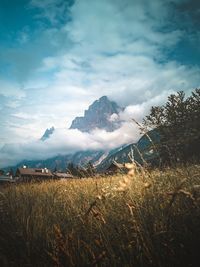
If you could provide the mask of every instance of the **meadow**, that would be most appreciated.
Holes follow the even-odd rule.
[[[0,188],[0,266],[4,267],[45,266],[55,266],[59,267],[68,266],[135,266],[139,267],[152,266],[168,267],[179,266],[200,266],[200,165],[192,165],[166,169],[162,171],[158,170],[150,171],[137,167],[133,164],[126,165],[129,170],[128,174],[119,174],[113,176],[71,180],[21,184]]]

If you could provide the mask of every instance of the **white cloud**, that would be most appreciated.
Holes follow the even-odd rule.
[[[119,120],[119,118],[118,114],[114,113],[110,116],[109,120],[110,122],[114,122]]]
[[[101,1],[93,0],[81,1],[77,0],[71,8],[71,21],[66,24],[65,29],[66,33],[74,44],[72,48],[57,57],[49,57],[43,60],[43,71],[57,69],[54,76],[56,81],[67,92],[66,84],[69,88],[78,87],[82,93],[77,93],[83,100],[87,99],[88,93],[96,98],[106,94],[123,105],[141,103],[167,90],[189,90],[200,85],[199,68],[189,66],[189,68],[176,62],[168,60],[165,50],[173,51],[173,47],[178,44],[184,33],[178,29],[172,27],[170,17],[173,8],[172,3],[177,3],[180,1],[165,1],[165,3],[157,0],[152,2],[146,1]]]
[[[16,97],[14,98],[18,100],[20,99],[24,97],[25,97],[25,93],[21,87],[20,89],[20,86],[18,84],[10,82],[6,80],[1,80],[0,78],[0,95],[1,95],[5,97]]]
[[[57,128],[68,128],[74,117],[82,115],[84,110],[96,99],[103,95],[107,95],[124,107],[128,106],[120,117],[126,120],[132,117],[140,121],[148,112],[152,105],[159,105],[165,101],[169,93],[179,90],[189,91],[193,88],[200,87],[200,68],[193,66],[186,66],[170,59],[170,54],[186,33],[173,25],[173,4],[184,0],[151,1],[147,0],[77,0],[71,7],[64,1],[47,0],[43,1],[31,0],[31,6],[41,10],[37,19],[41,22],[44,18],[49,20],[51,27],[46,29],[42,29],[36,34],[37,40],[33,40],[21,35],[22,43],[25,41],[26,46],[16,50],[10,50],[3,55],[15,63],[15,73],[20,81],[27,80],[24,89],[20,89],[16,84],[9,82],[0,83],[0,96],[6,99],[1,110],[1,122],[4,128],[0,135],[0,144],[13,142],[17,143],[32,138],[39,139],[46,128],[53,126]],[[64,146],[52,142],[59,130],[51,138],[51,143],[47,148],[39,142],[26,145],[16,145],[15,151],[21,150],[22,155],[33,157],[39,156],[40,152],[45,156],[55,155],[58,151],[65,152],[59,147],[64,147],[67,151],[89,148],[119,145],[121,141],[128,142],[130,135],[126,136],[128,130],[124,128],[125,123],[120,130],[116,130],[113,134],[102,131],[97,131],[90,135],[73,132],[77,140],[73,139],[70,131],[64,130],[64,136],[60,135],[59,139],[63,142]],[[13,152],[12,161],[16,160],[18,154]],[[64,140],[67,135],[68,141]]]
[[[114,148],[124,144],[137,141],[139,135],[139,131],[135,125],[130,122],[125,122],[127,123],[123,123],[122,127],[112,132],[107,132],[104,130],[96,129],[90,133],[84,133],[77,130],[56,129],[54,133],[44,142],[39,140],[35,141],[20,143],[12,144],[8,144],[1,148],[0,153],[0,167],[4,167],[9,165],[13,165],[25,159],[28,160],[36,160],[44,159],[59,155],[64,155],[72,153],[79,151],[92,150],[103,150],[108,151]]]

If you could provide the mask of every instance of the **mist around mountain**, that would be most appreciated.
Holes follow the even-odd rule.
[[[139,164],[143,164],[145,160],[151,161],[155,159],[155,151],[151,150],[152,144],[144,134],[137,143],[126,144],[111,150],[112,151],[81,151],[71,155],[63,156],[59,156],[43,161],[44,165],[50,168],[57,166],[61,169],[65,168],[68,163],[72,163],[78,166],[83,166],[89,162],[90,162],[95,166],[97,171],[101,172],[106,170],[113,161],[115,161],[119,163],[130,162],[133,160],[137,161]],[[96,128],[104,129],[107,131],[113,131],[120,126],[120,121],[112,119],[112,117],[117,118],[119,113],[123,110],[118,104],[113,101],[110,101],[107,96],[104,96],[94,102],[93,102],[85,112],[83,117],[76,117],[72,122],[70,129],[77,129],[84,132],[89,132]],[[159,135],[155,130],[148,133],[152,141],[156,143],[159,141]],[[47,129],[41,140],[45,140],[54,132],[54,127]],[[42,163],[38,162],[37,167],[42,166]]]
[[[61,155],[43,160],[31,160],[29,161],[25,160],[13,167],[14,172],[19,167],[25,165],[29,167],[35,167],[39,168],[44,166],[52,170],[56,169],[64,172],[67,168],[68,164],[72,163],[76,166],[85,167],[89,162],[95,167],[96,171],[100,173],[105,171],[114,161],[118,163],[125,163],[134,161],[142,165],[146,162],[151,163],[154,165],[159,165],[159,158],[156,150],[154,144],[159,143],[160,139],[159,133],[155,130],[153,130],[148,133],[149,138],[147,135],[143,135],[138,142],[124,145],[111,150],[112,151],[96,150],[80,151],[73,154]],[[7,172],[10,168],[6,168]]]
[[[132,148],[136,144],[125,144],[123,145],[111,150],[107,149],[92,150],[90,149],[73,153],[69,153],[66,150],[66,154],[59,155],[42,160],[38,159],[34,160],[24,160],[12,168],[15,170],[20,166],[25,165],[31,167],[46,167],[50,169],[54,170],[55,168],[61,170],[66,170],[67,164],[72,163],[76,166],[85,166],[89,162],[93,164],[97,171],[104,171],[112,162],[114,160],[121,162],[125,162],[129,161],[129,155]],[[125,110],[118,105],[118,104],[113,101],[110,101],[107,96],[104,96],[99,99],[93,102],[85,112],[83,117],[76,117],[72,122],[70,129],[77,129],[82,132],[91,132],[97,128],[108,132],[112,132],[121,126],[121,122],[119,119],[119,113]],[[56,130],[53,126],[46,130],[40,139],[40,141],[44,142],[49,140]],[[137,154],[136,149],[133,149],[136,156]]]

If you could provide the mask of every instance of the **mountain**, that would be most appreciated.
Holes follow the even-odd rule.
[[[44,141],[49,138],[51,134],[54,134],[52,133],[56,130],[55,129],[52,125],[52,127],[48,129],[47,128],[43,135],[40,139],[42,141]]]
[[[152,144],[147,135],[143,135],[140,139],[136,144],[128,144],[117,148],[110,151],[104,151],[100,150],[94,151],[89,150],[87,151],[80,151],[73,154],[68,154],[66,150],[66,155],[58,155],[54,157],[43,160],[38,160],[30,161],[25,160],[13,167],[14,171],[17,167],[24,165],[31,167],[46,167],[52,169],[56,168],[61,170],[65,170],[68,164],[72,163],[75,165],[83,166],[88,164],[88,161],[92,163],[98,172],[101,172],[107,169],[112,162],[115,161],[119,163],[131,162],[131,158],[141,164],[145,161],[156,161],[157,154],[155,150],[153,149]],[[104,129],[108,131],[112,131],[120,126],[120,121],[112,119],[117,116],[123,109],[114,102],[109,100],[105,95],[98,100],[95,101],[85,112],[83,117],[78,117],[74,119],[70,128],[71,129],[78,129],[84,132],[88,132],[96,128]],[[40,140],[44,141],[50,137],[56,129],[53,127],[47,129],[43,135]],[[154,144],[155,143],[159,142],[159,136],[156,130],[153,130],[148,133]]]
[[[109,100],[107,96],[104,96],[99,99],[95,101],[89,107],[85,112],[83,117],[78,117],[73,120],[70,129],[78,129],[84,132],[88,132],[96,128],[104,129],[108,131],[112,131],[120,126],[120,122],[115,119],[119,113],[123,109],[114,102]],[[66,151],[66,155],[58,155],[54,157],[41,160],[24,160],[15,166],[12,166],[15,171],[17,167],[24,165],[31,167],[47,167],[53,170],[55,167],[62,170],[66,169],[66,168],[69,163],[73,163],[75,165],[79,165],[83,166],[90,162],[96,166],[100,164],[102,160],[107,157],[109,153],[101,150],[95,151],[87,150],[89,151],[80,151],[73,154],[68,154],[68,151]],[[45,141],[54,133],[55,129],[54,127],[50,127],[52,128],[46,129],[40,140]]]
[[[88,110],[85,110],[84,115],[83,117],[76,117],[72,122],[70,129],[77,129],[83,132],[89,132],[95,129],[96,128],[105,129],[106,131],[110,131],[110,132],[120,127],[120,123],[117,119],[117,116],[123,109],[117,105],[114,101],[110,101],[107,96],[102,96],[102,97],[94,102],[89,106]]]
[[[158,160],[158,155],[156,151],[155,150],[155,144],[159,143],[160,137],[156,130],[153,130],[148,132],[148,137],[147,135],[143,135],[139,140],[137,143],[134,143],[120,147],[111,151],[110,152],[107,157],[106,156],[97,167],[97,171],[101,172],[106,170],[110,165],[114,160],[118,163],[127,163],[132,161],[133,160],[137,162],[142,165],[145,161],[149,163],[157,164],[159,159]]]

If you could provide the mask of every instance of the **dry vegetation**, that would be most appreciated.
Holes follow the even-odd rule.
[[[18,267],[29,266],[136,266],[170,266],[200,266],[200,256],[199,252],[200,238],[200,166],[191,166],[161,171],[146,172],[144,169],[140,170],[133,165],[128,165],[129,172],[127,176],[120,175],[111,177],[50,182],[14,185],[0,190],[0,266]]]

